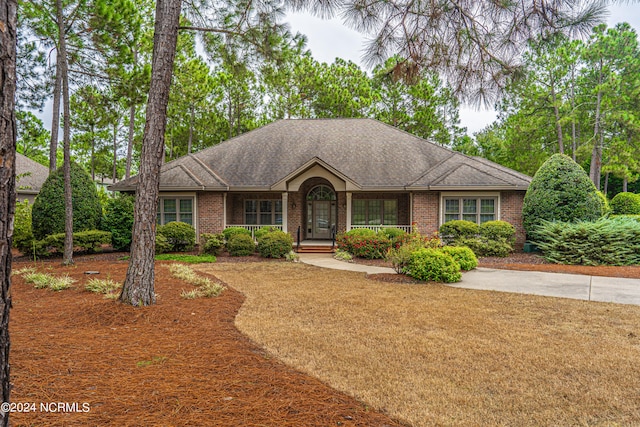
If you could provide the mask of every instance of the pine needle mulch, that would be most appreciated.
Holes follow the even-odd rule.
[[[640,307],[636,306],[453,288],[444,285],[390,283],[373,280],[360,273],[332,271],[304,265],[255,263],[241,268],[230,264],[216,264],[197,268],[210,272],[245,294],[246,299],[235,321],[239,328],[277,358],[413,426],[474,426],[478,425],[505,426],[635,426],[640,425]]]
[[[180,292],[193,287],[171,277],[165,264],[157,263],[156,283],[157,305],[143,308],[133,308],[82,290],[89,278],[84,271],[100,271],[98,277],[122,282],[128,265],[124,261],[92,259],[79,260],[75,267],[62,267],[59,262],[37,263],[38,270],[57,275],[67,273],[77,280],[73,289],[56,292],[27,285],[20,276],[13,276],[13,307],[10,321],[12,401],[21,404],[36,403],[36,412],[10,414],[13,426],[87,426],[91,425],[148,426],[394,426],[398,423],[311,377],[289,368],[261,350],[234,327],[234,319],[243,301],[243,295],[229,288],[218,298],[189,300],[181,299]],[[67,403],[67,410],[51,413],[42,412],[39,404]],[[31,264],[14,262],[14,271]]]

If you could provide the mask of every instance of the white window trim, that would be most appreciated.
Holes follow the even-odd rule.
[[[494,198],[497,200],[496,209],[496,220],[500,220],[501,218],[500,214],[501,210],[501,192],[441,192],[439,202],[439,222],[438,226],[441,226],[444,222],[445,209],[445,205],[444,200],[447,198],[458,198],[462,197],[485,198]]]
[[[257,214],[257,221],[261,220],[260,219],[261,212],[259,208],[259,202],[266,201],[273,202],[281,202],[282,213],[282,220],[283,224],[252,224],[250,225],[265,226],[278,226],[285,227],[284,223],[285,221],[285,212],[287,208],[284,198],[278,199],[279,198],[260,199],[248,198],[243,200],[243,220],[246,224],[246,217],[247,213],[246,208],[246,201],[254,201],[258,202],[256,216]],[[275,220],[275,203],[274,204],[272,214]]]
[[[158,212],[160,212],[160,208],[161,200],[164,198],[174,199],[173,198],[177,199],[184,198],[182,199],[191,198],[193,201],[193,226],[195,230],[197,236],[199,236],[198,217],[198,203],[197,194],[194,192],[168,192],[166,193],[160,193],[158,200]]]

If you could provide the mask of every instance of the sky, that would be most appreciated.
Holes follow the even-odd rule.
[[[346,60],[350,60],[358,64],[365,70],[371,72],[362,63],[361,57],[365,38],[359,33],[344,26],[338,18],[330,20],[324,20],[305,14],[289,14],[286,18],[293,32],[299,32],[306,35],[308,40],[307,46],[317,61],[331,63],[338,57]],[[460,126],[466,127],[469,135],[481,130],[496,119],[496,112],[492,110],[471,108],[463,105],[460,111]],[[640,34],[640,2],[627,2],[609,7],[610,14],[607,23],[610,27],[621,22],[629,22]]]

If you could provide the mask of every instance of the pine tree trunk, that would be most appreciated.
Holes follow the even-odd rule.
[[[135,116],[136,108],[134,104],[130,105],[129,118],[129,128],[128,137],[127,152],[125,172],[125,179],[130,178],[131,174],[131,167],[133,147],[134,136],[135,126]]]
[[[594,139],[590,167],[590,178],[596,187],[596,188],[600,189],[601,166],[602,162],[602,149],[603,137],[601,127],[601,115],[602,91],[598,89],[596,100],[594,131]],[[602,85],[602,61],[600,61],[600,71],[598,79],[598,86]]]
[[[156,6],[156,17],[151,82],[148,101],[140,164],[139,183],[137,187],[134,214],[133,237],[131,247],[131,257],[126,277],[120,297],[121,301],[136,306],[155,304],[154,275],[154,266],[156,222],[159,194],[159,177],[164,155],[164,137],[166,126],[166,115],[176,46],[181,4],[181,0],[158,0]]]
[[[557,104],[557,97],[553,83],[552,83],[551,87],[552,103],[553,101],[555,119],[556,121],[556,130],[558,141],[558,149],[560,154],[564,154],[564,147],[563,134],[560,115],[559,108]]]
[[[0,158],[0,275],[1,279],[0,290],[0,382],[2,402],[10,402],[10,373],[9,356],[10,350],[9,319],[11,304],[11,276],[12,260],[11,251],[13,228],[13,221],[15,210],[15,163],[16,141],[15,101],[16,79],[16,45],[17,35],[16,20],[17,0],[0,0]],[[4,427],[9,425],[9,413],[0,412],[0,426]]]
[[[63,11],[62,0],[56,0],[56,9],[59,33],[59,41],[58,54],[60,58],[58,65],[60,69],[62,85],[63,111],[63,130],[64,162],[63,166],[64,182],[65,218],[65,236],[64,245],[63,264],[68,265],[73,263],[73,217],[72,194],[70,170],[70,106],[67,61],[66,42],[65,23]]]
[[[113,128],[113,148],[114,152],[113,157],[112,181],[114,183],[116,182],[117,178],[117,159],[118,161],[117,152],[117,125],[118,124],[114,123]]]
[[[57,166],[57,150],[60,120],[60,108],[61,86],[61,69],[60,64],[61,56],[58,54],[56,64],[56,75],[54,87],[51,132],[49,160],[49,168],[50,174],[56,170]]]
[[[130,178],[133,147],[135,126],[135,121],[136,105],[134,100],[132,96],[131,100],[131,104],[129,110],[129,129],[128,136],[127,153],[125,171],[125,179]],[[137,47],[134,51],[134,67],[138,62],[138,54]]]

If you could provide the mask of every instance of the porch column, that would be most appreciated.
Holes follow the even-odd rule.
[[[411,227],[411,232],[413,232],[413,219],[414,211],[413,213],[414,203],[414,196],[413,192],[409,192],[409,224]]]
[[[226,228],[227,224],[227,193],[223,193],[223,230]]]
[[[346,231],[347,231],[351,230],[352,220],[352,192],[346,192]]]
[[[289,210],[288,201],[288,192],[283,192],[282,195],[282,231],[286,233],[287,231],[288,233],[288,208]]]

